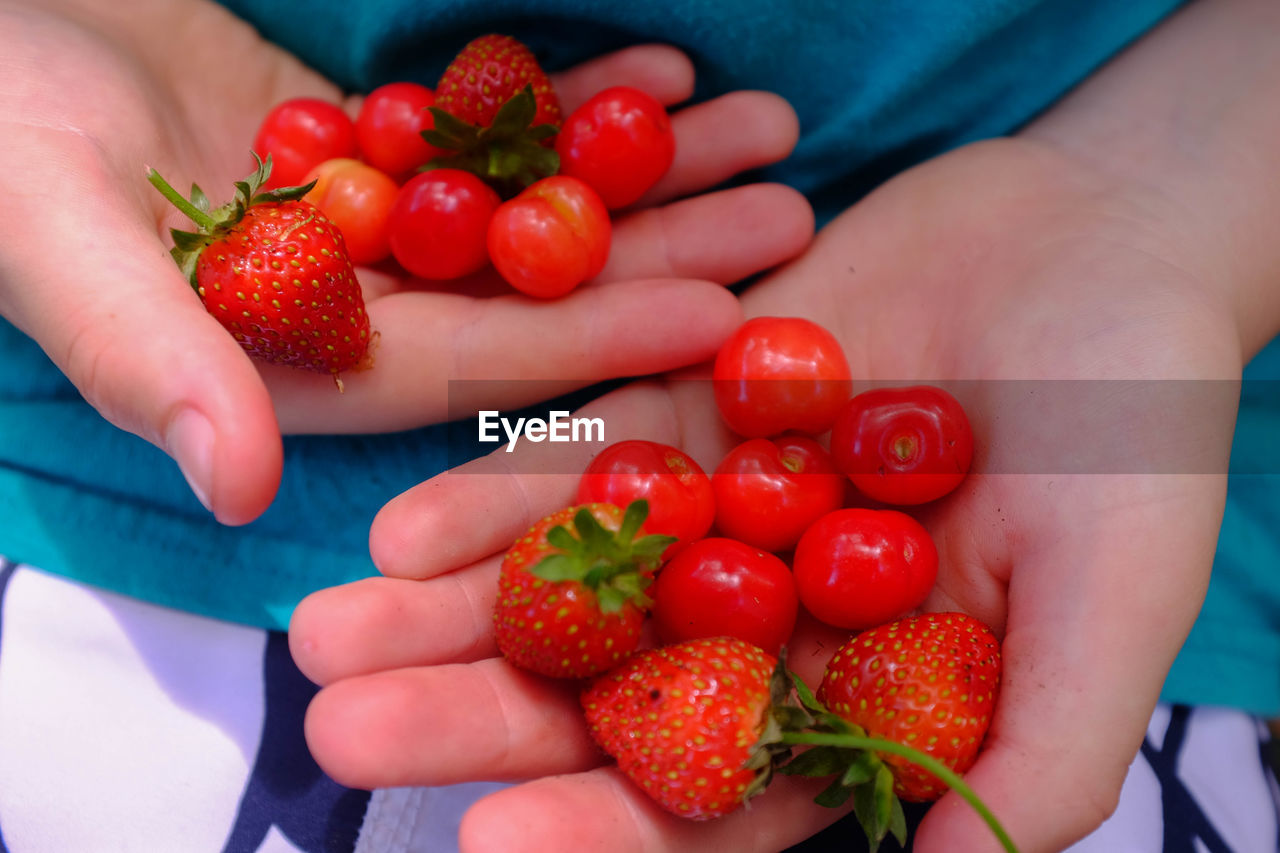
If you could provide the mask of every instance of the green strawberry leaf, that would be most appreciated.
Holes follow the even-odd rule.
[[[897,800],[893,793],[893,777],[888,767],[882,764],[871,784],[863,784],[854,789],[854,811],[867,836],[872,853],[878,849],[879,845],[888,834],[895,821],[894,806]],[[897,839],[900,843],[905,842],[905,836]],[[905,817],[901,822],[905,829]]]
[[[827,787],[814,798],[815,803],[824,807],[833,808],[839,808],[846,803],[855,790],[843,785],[836,778]]]
[[[191,202],[200,210],[207,213],[211,210],[211,203],[207,196],[197,184],[192,183],[191,187],[190,198]]]
[[[636,556],[646,558],[650,562],[656,563],[670,545],[677,541],[677,537],[657,534],[649,534],[632,543],[631,552]]]
[[[905,846],[907,833],[907,827],[905,815],[901,801],[896,797],[892,797],[891,814],[889,824],[889,831],[893,836],[900,846]]]
[[[888,832],[889,809],[882,809],[878,802],[879,783],[859,786],[853,789],[854,812],[867,837],[870,853],[875,853]]]
[[[841,783],[850,787],[855,787],[876,778],[881,771],[886,769],[880,759],[873,752],[862,750],[848,750],[846,754],[848,759],[842,769]],[[832,772],[841,772],[839,769]]]
[[[564,554],[552,554],[543,558],[532,570],[535,575],[541,579],[554,582],[581,579],[580,561],[572,557]]]
[[[462,151],[474,146],[480,132],[479,128],[456,117],[452,114],[438,107],[428,107],[433,119],[433,128],[422,131],[420,135],[433,146],[447,150]]]
[[[608,614],[619,612],[628,601],[628,596],[620,590],[613,586],[598,586],[595,591],[601,612]]]
[[[537,180],[559,173],[559,155],[543,142],[558,134],[558,127],[548,124],[531,126],[537,115],[537,103],[532,86],[528,85],[510,98],[500,107],[488,128],[473,125],[438,107],[429,107],[435,127],[421,132],[422,137],[430,144],[449,153],[438,156],[422,167],[422,171],[440,168],[453,168],[471,172],[484,180],[504,198],[510,198]]]
[[[256,152],[251,152],[253,155],[257,164],[257,168],[253,174],[247,179],[252,190],[246,195],[251,196],[262,186],[266,183],[270,176],[272,169],[272,159],[269,153],[265,159],[260,157]]]
[[[810,777],[840,776],[850,763],[852,750],[830,747],[814,747],[799,754],[792,760],[778,769],[782,774]],[[844,782],[843,778],[839,781]]]
[[[808,709],[817,713],[826,713],[827,709],[818,701],[810,688],[796,674],[788,672],[789,678],[793,685],[797,696],[803,706]]]
[[[816,713],[813,730],[828,732],[835,734],[861,736],[865,734],[862,729],[839,716],[830,712]]]
[[[613,580],[612,586],[632,598],[642,597],[652,582],[648,576],[630,572],[617,575]]]
[[[580,540],[576,537],[563,525],[558,525],[547,531],[546,538],[549,545],[566,553],[575,554],[580,551]]]
[[[652,582],[648,577],[636,572],[613,572],[609,565],[595,567],[589,571],[583,580],[584,585],[595,590],[602,611],[606,613],[618,612],[628,601],[645,611],[653,604],[645,591]]]
[[[236,199],[232,203],[246,208],[256,191],[256,186],[249,181],[242,180],[234,183],[236,191]]]
[[[907,830],[902,804],[894,792],[894,778],[889,766],[879,757],[881,752],[900,756],[930,772],[970,804],[988,826],[1007,853],[1017,853],[1017,847],[993,813],[959,775],[937,759],[903,743],[867,735],[864,729],[826,710],[802,680],[785,669],[785,649],[774,674],[784,673],[791,686],[785,691],[771,684],[772,705],[757,750],[767,748],[778,752],[777,772],[787,775],[817,777],[836,775],[814,801],[826,807],[838,807],[853,797],[855,813],[866,834],[870,851],[877,851],[884,838],[891,833],[900,845],[905,845]],[[787,746],[806,746],[810,747],[789,761],[782,750]]]
[[[314,180],[309,183],[293,187],[278,188],[253,195],[249,205],[255,205],[260,203],[289,201],[303,198],[318,182]]]
[[[887,765],[882,764],[875,777],[874,785],[871,789],[874,793],[873,801],[877,826],[883,828],[882,832],[887,833],[891,823],[893,802],[897,799],[893,792],[894,782],[893,776]]]
[[[758,771],[772,766],[775,762],[775,757],[773,751],[767,748],[760,748],[758,743],[757,748],[753,749],[744,765],[744,768]]]
[[[518,133],[530,127],[536,116],[537,110],[536,98],[531,83],[507,100],[498,110],[489,129],[490,133]]]
[[[795,688],[795,679],[787,667],[787,661],[789,654],[788,647],[784,644],[779,650],[775,667],[770,679],[770,703],[773,708],[787,708],[794,707],[790,700],[791,693]]]
[[[805,709],[793,706],[774,706],[771,714],[785,731],[800,731],[810,729],[814,724],[814,718]]]
[[[556,126],[549,124],[542,124],[530,128],[527,134],[527,138],[538,141],[555,136],[560,131]]]
[[[632,542],[647,518],[649,511],[648,501],[642,498],[631,502],[624,511],[624,516],[617,535],[620,541],[628,543]]]
[[[615,534],[605,529],[588,509],[583,508],[578,510],[573,519],[574,527],[583,545],[583,550],[588,553],[604,555],[614,550]]]
[[[787,668],[788,649],[784,645],[779,651],[777,662],[770,680],[770,708],[766,718],[765,734],[761,738],[762,742],[777,745],[779,754],[787,748],[782,742],[784,733],[807,730],[815,720],[808,710],[792,701],[793,677]]]
[[[603,526],[587,507],[579,508],[573,515],[572,526],[558,525],[545,532],[546,543],[554,550],[529,570],[534,576],[553,582],[576,582],[593,591],[602,612],[615,614],[628,602],[645,611],[653,604],[646,591],[652,582],[652,572],[659,564],[662,551],[673,541],[673,537],[645,536],[634,542],[628,538],[637,532],[647,513],[647,505],[638,500],[625,510],[619,531],[614,532]]]
[[[193,251],[202,248],[208,244],[209,238],[205,235],[175,229],[171,229],[170,233],[174,243],[174,248],[183,251]]]

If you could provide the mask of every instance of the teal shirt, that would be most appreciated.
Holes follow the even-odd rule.
[[[874,0],[816,0],[786,5],[770,0],[677,0],[663,4],[589,0],[376,0],[362,3],[351,0],[226,0],[225,5],[351,92],[402,78],[432,84],[463,42],[486,31],[508,32],[526,41],[552,70],[611,49],[648,40],[672,43],[686,50],[698,68],[697,100],[740,87],[773,90],[790,100],[800,117],[802,136],[793,157],[763,174],[806,192],[823,222],[894,173],[960,144],[1014,131],[1178,6],[1177,0],[974,0],[928,0],[888,4]],[[91,410],[30,340],[0,320],[0,554],[159,604],[240,622],[281,629],[299,598],[313,590],[373,574],[366,541],[372,516],[387,500],[476,450],[436,427],[382,436],[287,438],[284,478],[277,500],[261,519],[243,528],[220,528],[196,502],[172,462],[148,444],[108,425]],[[1275,614],[1242,620],[1240,612],[1275,600],[1273,580],[1256,569],[1276,562],[1277,499],[1272,478],[1233,479],[1218,571],[1205,613],[1170,681],[1170,696],[1189,701],[1212,701],[1280,711],[1280,647]],[[1278,407],[1268,415],[1241,415],[1242,434],[1265,439]]]

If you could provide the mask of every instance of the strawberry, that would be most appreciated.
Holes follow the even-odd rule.
[[[491,126],[500,108],[516,94],[530,86],[536,103],[536,111],[532,120],[535,124],[560,126],[561,110],[558,98],[548,77],[529,48],[513,37],[497,34],[489,34],[474,39],[463,48],[443,73],[436,87],[436,106],[461,120],[480,127]]]
[[[550,80],[528,47],[508,35],[488,34],[469,42],[448,66],[436,86],[436,102],[430,109],[435,127],[422,133],[425,141],[446,152],[430,162],[427,168],[452,168],[466,170],[484,179],[507,199],[535,181],[558,173],[559,157],[552,146],[561,121],[561,107]]]
[[[263,361],[332,374],[341,390],[340,372],[368,367],[372,334],[362,295],[340,231],[315,206],[301,199],[311,185],[259,192],[271,173],[270,156],[251,176],[237,183],[234,200],[211,211],[209,199],[193,184],[190,200],[184,198],[153,170],[148,170],[148,180],[198,226],[195,232],[171,229],[174,245],[171,253],[208,310],[234,336],[249,355]]]
[[[552,677],[581,678],[605,671],[637,647],[641,626],[651,601],[645,593],[665,548],[675,540],[670,536],[641,535],[648,503],[637,500],[624,511],[613,504],[595,503],[565,508],[540,520],[506,552],[499,577],[499,593],[493,616],[498,646],[510,663]]]
[[[696,819],[724,816],[767,787],[773,773],[813,777],[836,777],[814,801],[835,808],[854,797],[854,810],[874,853],[888,833],[906,843],[906,822],[900,799],[933,800],[950,787],[975,808],[1007,852],[1017,849],[997,819],[958,775],[972,766],[990,719],[1000,672],[999,648],[989,628],[958,612],[911,617],[861,633],[842,645],[829,664],[819,691],[828,707],[786,668],[786,648],[777,659],[742,640],[722,638],[691,641],[636,653],[612,670],[594,679],[580,695],[591,735],[632,781],[669,812]]]
[[[627,776],[668,812],[699,820],[724,816],[764,789],[770,777],[769,755],[756,749],[768,719],[777,659],[749,643],[731,637],[693,640],[661,648],[637,652],[614,669],[594,679],[579,696],[593,738]]]
[[[1001,669],[999,645],[991,631],[979,621],[961,613],[927,613],[866,630],[843,643],[829,661],[816,697],[799,679],[792,678],[799,704],[774,710],[781,723],[776,739],[781,744],[813,746],[777,768],[782,774],[836,778],[814,800],[823,806],[838,807],[853,796],[855,813],[866,834],[871,853],[890,832],[905,845],[906,823],[901,801],[932,801],[951,788],[972,805],[1007,851],[1016,850],[1005,829],[960,776],[972,766],[991,720]]]
[[[863,729],[866,734],[914,747],[963,775],[974,763],[992,716],[1001,670],[999,643],[990,630],[979,621],[962,613],[927,613],[864,631],[840,646],[828,664],[816,697],[832,712]],[[886,755],[894,780],[894,793],[905,801],[922,802],[935,800],[947,791],[947,786],[919,766],[899,756]]]

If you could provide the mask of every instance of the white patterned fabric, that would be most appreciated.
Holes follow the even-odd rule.
[[[322,773],[308,754],[302,734],[303,713],[316,688],[294,668],[284,635],[173,611],[82,585],[0,559],[0,853],[455,853],[458,819],[474,800],[501,786],[493,783],[364,792],[341,787]],[[1160,706],[1149,725],[1147,741],[1132,767],[1115,817],[1069,853],[1277,853],[1277,787],[1264,759],[1266,730],[1257,719],[1226,709]],[[793,850],[854,850],[865,843],[856,827],[843,822]]]

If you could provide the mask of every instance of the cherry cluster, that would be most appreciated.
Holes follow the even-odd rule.
[[[937,576],[939,554],[928,531],[902,507],[929,503],[956,489],[968,472],[974,453],[973,431],[961,404],[946,390],[932,385],[874,388],[854,395],[847,359],[837,340],[822,326],[802,318],[762,317],[749,320],[723,345],[714,366],[714,392],[722,421],[743,440],[730,450],[709,475],[681,449],[645,441],[627,441],[610,446],[594,458],[581,481],[578,500],[626,504],[644,498],[651,508],[645,531],[677,537],[651,590],[654,624],[661,639],[670,642],[709,636],[736,636],[775,653],[792,633],[799,604],[821,621],[839,628],[864,630],[896,619],[921,606]]]
[[[538,298],[560,297],[597,275],[606,263],[611,243],[611,213],[633,205],[667,172],[674,158],[675,142],[669,117],[661,102],[639,89],[619,85],[600,91],[539,140],[553,165],[521,182],[491,179],[475,155],[438,147],[432,143],[441,121],[466,129],[466,123],[441,113],[431,87],[401,80],[378,87],[363,97],[355,119],[334,103],[312,98],[292,98],[275,106],[262,122],[253,145],[255,153],[274,162],[270,188],[315,183],[305,196],[339,227],[353,263],[366,267],[391,260],[411,276],[436,281],[460,279],[492,268],[515,289]],[[473,137],[486,129],[471,128]]]

